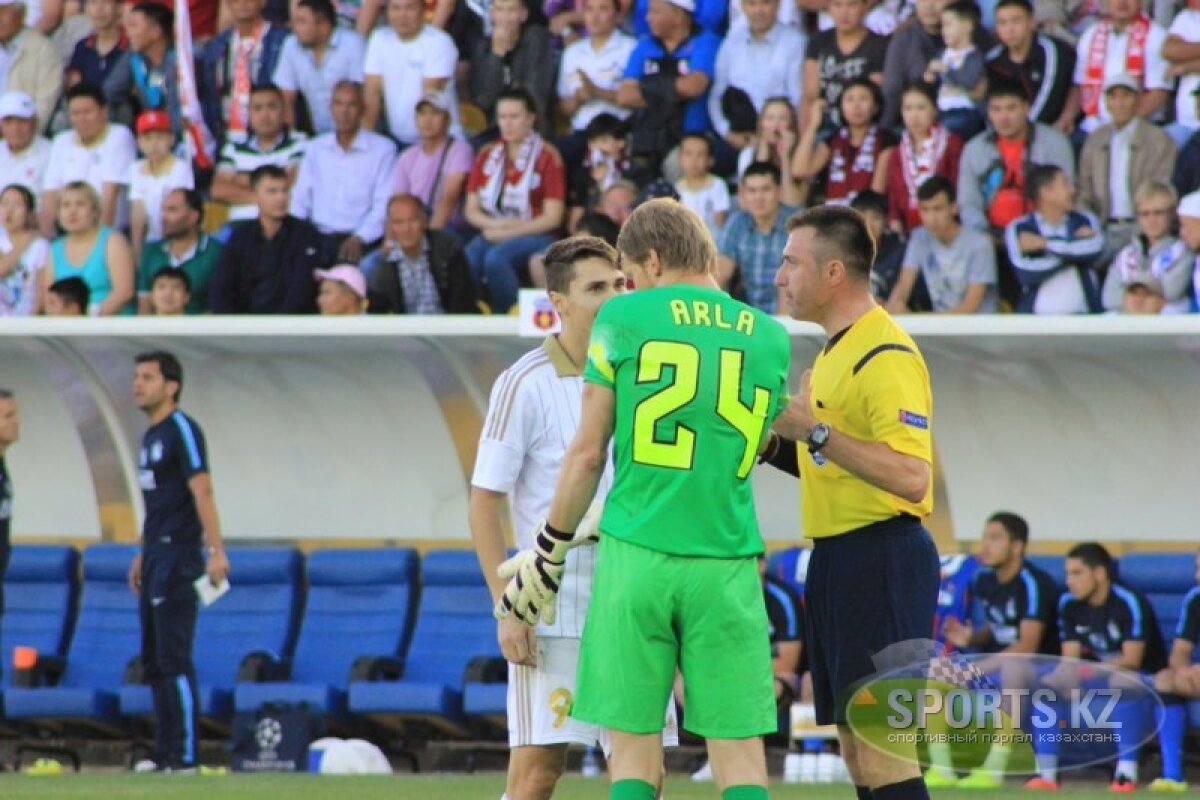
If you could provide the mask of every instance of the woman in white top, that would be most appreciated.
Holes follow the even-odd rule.
[[[37,234],[36,198],[25,186],[15,184],[7,187],[0,193],[0,224],[3,228],[0,238],[0,316],[29,316],[37,312],[39,305],[38,289],[40,272],[47,262],[49,254],[48,243]]]

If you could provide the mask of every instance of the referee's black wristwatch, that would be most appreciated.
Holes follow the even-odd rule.
[[[810,429],[805,439],[809,453],[814,454],[818,452],[826,446],[831,435],[831,429],[826,423],[819,423]]]

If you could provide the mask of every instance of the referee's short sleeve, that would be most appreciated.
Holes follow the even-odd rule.
[[[514,488],[532,439],[536,435],[534,400],[534,393],[529,391],[529,378],[514,367],[501,375],[493,386],[487,414],[479,442],[471,484],[479,488],[507,494]]]
[[[863,365],[858,377],[862,381],[872,433],[872,441],[884,442],[896,451],[932,463],[931,425],[932,397],[928,373],[919,355],[906,346],[894,346],[879,352]]]

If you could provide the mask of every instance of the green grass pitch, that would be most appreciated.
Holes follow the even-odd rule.
[[[304,775],[236,775],[209,777],[182,777],[87,773],[80,775],[68,774],[55,777],[34,777],[0,774],[0,797],[4,800],[46,800],[96,798],[113,800],[273,800],[277,798],[301,800],[498,800],[503,790],[503,777],[495,774],[476,776],[448,775],[377,777],[320,777]],[[853,800],[853,789],[846,785],[776,785],[771,786],[772,800]],[[589,779],[566,778],[555,795],[556,800],[606,800],[608,783],[603,779]],[[720,797],[712,784],[693,784],[685,778],[672,778],[666,786],[665,800],[715,799]],[[1005,800],[1020,792],[1017,782],[1002,791],[934,791],[934,800]],[[1107,787],[1096,784],[1066,785],[1058,795],[1067,795],[1072,800],[1096,800],[1112,797]]]

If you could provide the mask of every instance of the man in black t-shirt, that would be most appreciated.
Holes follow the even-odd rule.
[[[1143,594],[1113,581],[1113,562],[1106,548],[1094,542],[1076,545],[1068,554],[1066,563],[1068,594],[1063,596],[1058,607],[1064,657],[1106,662],[1111,667],[1152,674],[1168,665],[1165,645],[1152,607]]]
[[[1025,560],[1029,531],[1024,519],[1012,512],[996,512],[986,522],[978,558],[983,568],[976,574],[972,588],[972,607],[980,611],[985,623],[977,629],[953,619],[947,621],[945,633],[949,642],[957,647],[991,653],[1058,654],[1057,605],[1059,589],[1047,573]]]
[[[810,36],[805,52],[803,97],[806,105],[801,114],[799,129],[804,131],[809,115],[820,111],[819,102],[824,101],[824,112],[833,126],[841,126],[838,101],[846,84],[857,78],[868,78],[881,85],[883,67],[887,49],[887,39],[877,35],[866,28],[864,22],[869,6],[865,0],[831,0],[828,8],[836,27]]]
[[[1073,49],[1058,39],[1038,33],[1033,6],[1030,0],[1000,0],[996,7],[996,32],[1000,42],[987,53],[986,65],[989,79],[995,81],[1009,81],[1023,86],[1031,102],[1030,120],[1052,126],[1066,135],[1073,134],[1080,109],[1079,91],[1073,82],[1077,55]]]
[[[176,408],[184,379],[179,361],[170,353],[159,351],[137,356],[133,386],[134,400],[151,422],[143,437],[139,463],[139,475],[145,508],[141,550],[130,567],[129,583],[138,596],[142,630],[142,662],[145,680],[151,686],[157,727],[154,758],[138,764],[137,771],[193,772],[196,768],[198,689],[191,657],[199,602],[194,584],[204,574],[214,586],[225,580],[229,570],[213,496],[204,436],[196,422]]]
[[[1028,688],[1035,671],[1034,664],[1017,656],[1057,655],[1059,651],[1057,624],[1058,588],[1050,576],[1025,560],[1029,531],[1027,522],[1016,513],[1001,511],[992,515],[986,523],[978,556],[981,567],[972,581],[970,619],[983,617],[984,623],[978,628],[953,618],[947,619],[942,631],[948,643],[959,648],[1008,656],[977,662],[982,671],[994,674],[1003,689],[1018,690]],[[984,763],[959,781],[954,774],[950,749],[932,742],[929,748],[931,767],[925,782],[935,788],[1002,789],[1011,749],[1003,744],[992,746]]]
[[[1118,753],[1112,788],[1118,792],[1132,792],[1137,780],[1137,758],[1141,738],[1137,730],[1143,723],[1137,702],[1146,674],[1153,674],[1167,665],[1166,650],[1153,608],[1143,594],[1114,582],[1114,565],[1110,554],[1101,544],[1088,542],[1077,545],[1068,552],[1066,562],[1067,592],[1059,601],[1059,622],[1062,641],[1062,655],[1066,658],[1100,662],[1120,672],[1109,672],[1097,679],[1105,687],[1130,692],[1132,700],[1120,699],[1112,713]],[[1057,739],[1034,735],[1039,775],[1027,784],[1027,788],[1044,790],[1057,788]],[[1063,692],[1075,692],[1095,688],[1071,661],[1066,661],[1043,679],[1046,684]]]
[[[1184,792],[1187,788],[1184,770],[1184,742],[1187,726],[1187,702],[1200,697],[1200,665],[1193,662],[1195,648],[1200,642],[1200,585],[1190,591],[1183,599],[1175,631],[1167,667],[1155,675],[1155,687],[1163,699],[1162,717],[1158,735],[1163,765],[1162,775],[1150,784],[1151,791]],[[1196,580],[1200,584],[1200,554],[1195,558]]]
[[[804,616],[802,601],[793,588],[784,582],[765,573],[765,559],[760,557],[760,572],[763,582],[763,590],[769,626],[769,636],[775,680],[775,692],[777,705],[782,712],[790,707],[791,703],[799,694],[799,679],[804,670],[803,660]]]

